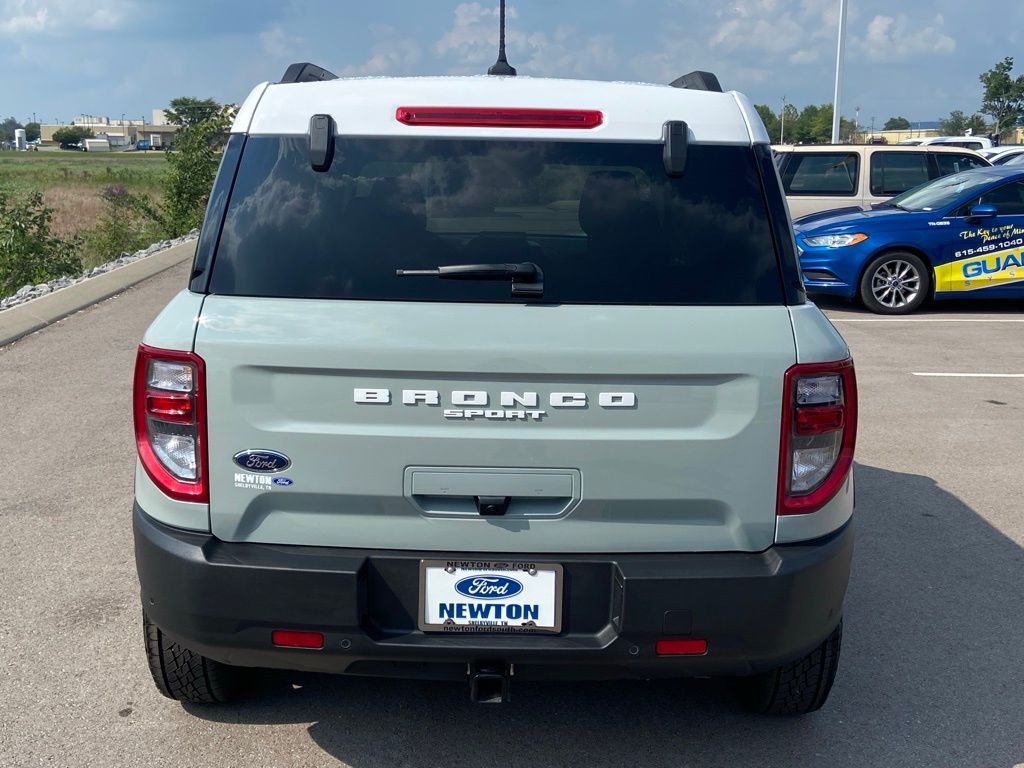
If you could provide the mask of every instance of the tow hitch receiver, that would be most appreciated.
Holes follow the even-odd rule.
[[[471,702],[483,704],[500,704],[510,701],[510,687],[511,669],[509,665],[499,662],[470,663],[468,670]]]

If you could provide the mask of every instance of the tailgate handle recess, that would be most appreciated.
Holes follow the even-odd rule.
[[[476,496],[475,500],[479,514],[483,516],[503,516],[507,512],[511,498],[507,496]]]

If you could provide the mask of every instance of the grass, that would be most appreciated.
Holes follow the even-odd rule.
[[[119,185],[136,194],[145,194],[157,201],[161,194],[161,181],[168,167],[162,153],[86,153],[54,150],[38,152],[0,152],[0,190],[19,196],[32,190],[41,191],[47,204],[55,210],[53,233],[61,237],[67,237],[81,232],[95,225],[103,208],[101,193],[109,185]]]

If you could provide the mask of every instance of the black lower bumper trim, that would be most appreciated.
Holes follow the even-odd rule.
[[[235,665],[356,674],[465,679],[467,666],[484,660],[513,666],[517,678],[590,678],[742,675],[769,669],[801,657],[821,642],[840,621],[854,540],[852,523],[821,541],[774,547],[760,553],[585,555],[515,554],[516,559],[561,563],[564,569],[562,630],[558,635],[426,634],[417,629],[420,559],[494,559],[495,554],[366,550],[224,542],[211,535],[174,529],[151,519],[136,503],[134,511],[135,550],[144,609],[166,634],[193,650],[218,661]],[[325,647],[315,650],[276,648],[269,639],[274,628],[323,632]],[[708,640],[708,652],[701,656],[656,656],[655,640],[666,637],[693,637]]]

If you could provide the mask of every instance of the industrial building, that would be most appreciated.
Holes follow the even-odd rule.
[[[116,151],[130,149],[136,146],[139,141],[146,141],[151,148],[157,149],[173,146],[174,138],[179,126],[168,124],[163,109],[153,110],[153,124],[147,123],[142,119],[113,118],[99,115],[76,115],[71,123],[40,124],[40,144],[45,145],[55,145],[54,134],[58,131],[71,125],[90,129],[96,138],[107,140],[110,150]]]

